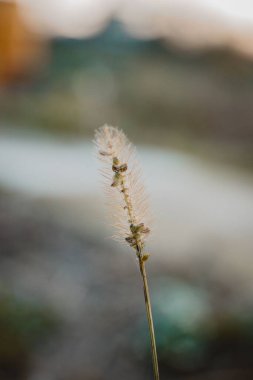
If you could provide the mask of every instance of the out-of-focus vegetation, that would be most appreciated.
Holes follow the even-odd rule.
[[[29,369],[32,354],[35,348],[39,346],[58,329],[59,321],[55,314],[48,308],[21,300],[12,295],[2,295],[0,297],[0,335],[1,339],[0,350],[0,375],[2,379],[17,379],[26,378]]]
[[[195,283],[190,284],[181,278],[175,278],[168,276],[157,280],[153,299],[154,303],[154,310],[157,344],[161,366],[165,374],[168,369],[185,374],[197,371],[204,371],[209,368],[223,367],[227,372],[233,368],[233,358],[237,357],[237,367],[251,368],[251,353],[253,349],[253,310],[240,309],[218,304],[214,289],[202,287]],[[135,342],[136,350],[139,356],[149,355],[149,337],[146,331],[146,325],[144,319],[140,323],[139,333]]]
[[[245,58],[228,51],[217,51],[188,53],[166,47],[162,41],[139,41],[131,38],[122,31],[116,22],[101,35],[88,40],[55,40],[51,45],[51,63],[41,74],[40,79],[35,83],[17,85],[1,94],[1,124],[45,129],[59,133],[92,135],[94,128],[106,122],[120,126],[133,134],[143,142],[160,144],[190,149],[222,159],[231,160],[251,167],[253,163],[252,147],[253,143],[253,110],[251,102],[253,94],[253,63]]]

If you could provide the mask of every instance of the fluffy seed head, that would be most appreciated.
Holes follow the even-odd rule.
[[[104,178],[104,184],[108,202],[108,209],[111,216],[113,216],[113,223],[117,232],[114,238],[126,242],[138,252],[142,251],[146,239],[150,231],[149,226],[148,203],[138,163],[136,159],[135,149],[122,131],[117,128],[106,125],[97,130],[95,134],[95,142],[97,149],[99,158],[103,165],[101,172]]]

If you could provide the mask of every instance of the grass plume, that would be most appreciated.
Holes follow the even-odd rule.
[[[159,380],[159,373],[156,346],[151,304],[145,265],[149,256],[145,251],[145,242],[150,233],[149,222],[149,211],[147,197],[145,192],[138,162],[136,158],[135,149],[122,131],[117,128],[106,125],[97,130],[95,134],[95,142],[98,152],[98,156],[102,164],[101,173],[105,179],[104,183],[108,201],[109,211],[113,217],[116,233],[114,238],[129,245],[135,252],[139,263],[139,267],[143,283],[144,296],[150,336],[154,375],[154,380]]]

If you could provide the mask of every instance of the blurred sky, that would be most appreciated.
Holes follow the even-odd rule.
[[[108,24],[111,19],[116,19],[122,21],[128,30],[137,37],[146,38],[162,38],[170,40],[185,47],[194,48],[206,46],[227,46],[253,56],[253,2],[248,0],[137,0],[133,2],[128,0],[22,0],[18,0],[22,7],[24,15],[29,24],[38,32],[48,36],[88,37],[99,32]]]

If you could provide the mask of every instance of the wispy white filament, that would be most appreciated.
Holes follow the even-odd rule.
[[[125,242],[129,234],[131,224],[138,225],[143,224],[146,228],[150,221],[148,209],[148,200],[146,196],[140,169],[136,156],[135,149],[122,131],[117,128],[106,125],[97,130],[95,134],[95,142],[98,152],[98,156],[102,164],[101,173],[104,178],[104,182],[105,192],[107,196],[108,210],[113,219],[113,224],[116,230],[115,239]],[[114,180],[113,159],[117,159],[121,165],[125,164],[128,169],[121,174],[124,178],[124,187],[127,191],[123,192],[121,186],[112,186]],[[142,243],[147,238],[148,232],[141,235]],[[127,197],[128,202],[126,202],[125,193]]]

